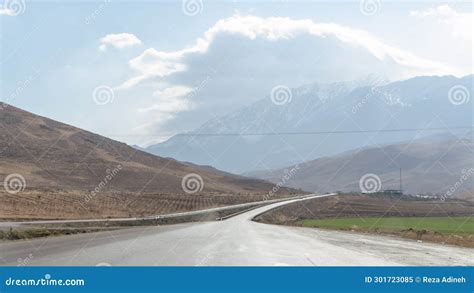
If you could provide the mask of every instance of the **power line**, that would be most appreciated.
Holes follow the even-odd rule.
[[[464,127],[438,128],[424,128],[402,129],[393,129],[371,130],[352,130],[330,131],[318,131],[296,132],[278,132],[256,133],[250,133],[252,132],[244,133],[180,133],[175,136],[237,136],[275,136],[298,135],[307,135],[330,134],[346,134],[369,133],[380,133],[403,132],[426,131],[453,130],[470,129],[474,129],[474,126],[466,126]]]
[[[185,133],[180,133],[175,135],[171,134],[163,135],[159,134],[153,135],[109,135],[110,136],[135,136],[158,137],[169,137],[173,136],[180,137],[209,137],[242,136],[281,136],[304,135],[338,134],[347,134],[370,133],[383,133],[406,132],[418,132],[439,131],[446,130],[444,131],[463,130],[470,130],[474,129],[474,126],[457,126],[459,127],[429,128],[411,128],[389,129],[367,130],[356,130],[322,131],[309,131],[287,132],[259,132],[227,133],[197,133],[193,132]]]

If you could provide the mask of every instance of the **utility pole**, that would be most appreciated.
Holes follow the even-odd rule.
[[[400,187],[399,185],[400,193],[404,194],[403,193],[402,188],[402,168],[400,168]]]

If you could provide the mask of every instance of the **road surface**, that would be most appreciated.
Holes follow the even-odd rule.
[[[5,265],[119,265],[200,266],[209,265],[226,266],[230,265],[245,266],[250,265],[281,266],[292,265],[307,266],[358,265],[364,266],[379,265],[474,265],[473,255],[474,249],[419,242],[392,237],[306,228],[278,226],[252,222],[252,218],[277,206],[300,201],[302,205],[308,198],[276,203],[249,211],[223,221],[194,223],[154,227],[143,227],[95,233],[0,243],[0,264]]]

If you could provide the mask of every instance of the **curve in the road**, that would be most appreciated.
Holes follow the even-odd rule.
[[[474,265],[472,258],[473,249],[436,244],[424,243],[392,237],[305,228],[270,225],[250,221],[257,215],[282,205],[316,198],[322,195],[276,203],[263,207],[257,208],[224,221],[184,224],[156,227],[136,228],[96,233],[4,243],[0,244],[0,260],[3,265],[16,265],[18,260],[31,255],[29,265],[95,265],[101,263],[107,263],[113,265],[289,265],[364,265]]]

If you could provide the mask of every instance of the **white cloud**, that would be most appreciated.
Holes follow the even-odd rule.
[[[109,34],[105,36],[100,39],[100,44],[99,48],[102,52],[106,50],[108,46],[112,46],[116,48],[121,49],[127,47],[138,45],[142,44],[141,40],[136,37],[135,35],[128,33],[121,33],[117,34]]]
[[[141,97],[140,106],[136,112],[140,126],[133,130],[144,137],[151,134],[162,133],[172,134],[192,129],[206,121],[210,114],[217,116],[224,115],[241,108],[267,96],[275,85],[282,84],[292,87],[315,82],[329,82],[359,79],[372,75],[392,80],[419,75],[457,74],[456,70],[448,66],[423,58],[394,46],[389,45],[367,32],[331,23],[317,23],[311,20],[296,20],[285,17],[264,17],[235,15],[219,20],[189,46],[171,51],[162,51],[150,47],[129,61],[131,77],[114,89],[127,90],[126,96]]]
[[[25,12],[26,8],[26,4],[24,0],[4,0],[2,5],[0,5],[0,15],[12,16],[16,16],[21,14]]]
[[[140,75],[132,78],[128,80],[116,89],[127,89],[132,87],[144,80],[151,77],[155,76],[159,76],[161,77],[169,75],[173,73],[182,71],[186,70],[186,65],[179,62],[179,58],[168,53],[164,52],[160,52],[150,47],[137,57],[129,61],[129,66],[133,69],[141,73]]]
[[[188,94],[193,91],[193,89],[185,86],[177,86],[173,87],[167,88],[163,90],[159,90],[155,91],[153,95],[156,96],[160,97],[164,99],[170,99],[184,96]]]
[[[186,95],[192,92],[194,89],[183,86],[174,86],[159,90],[154,92],[153,96],[158,98],[157,102],[148,107],[137,109],[141,116],[148,117],[148,122],[142,124],[132,129],[133,132],[141,135],[145,135],[155,132],[171,120],[175,118],[178,113],[191,110],[194,105],[192,102],[186,99]],[[154,140],[155,143],[160,142],[168,138],[167,136],[161,136],[158,140]]]
[[[199,38],[195,41],[194,45],[180,50],[167,52],[155,50],[151,48],[144,51],[141,55],[130,61],[130,67],[139,73],[122,84],[119,88],[129,88],[149,78],[168,76],[178,72],[182,72],[187,70],[186,58],[198,54],[205,54],[218,35],[238,35],[253,40],[259,37],[270,41],[279,41],[292,39],[298,36],[307,35],[318,38],[334,37],[344,43],[364,49],[378,59],[383,60],[390,58],[400,65],[434,74],[442,74],[453,73],[454,69],[439,63],[422,58],[399,48],[388,45],[365,31],[330,23],[316,23],[311,20],[296,20],[285,17],[273,17],[263,18],[255,16],[244,16],[236,14],[231,17],[219,20]]]
[[[474,20],[474,13],[463,13],[459,12],[452,8],[448,5],[441,5],[434,8],[430,8],[426,10],[422,11],[411,11],[410,14],[412,16],[422,18],[432,18],[437,20],[438,22],[449,26],[454,37],[460,39],[467,41],[470,45],[472,41],[472,27]]]
[[[185,99],[185,96],[193,91],[193,89],[188,87],[182,86],[176,86],[157,91],[152,95],[159,98],[158,103],[152,105],[148,107],[139,109],[138,112],[148,112],[153,111],[158,112],[162,114],[169,114],[168,119],[164,119],[164,121],[168,120],[174,117],[172,114],[175,114],[184,111],[190,110],[192,107],[192,103],[188,100]]]
[[[16,13],[15,10],[7,8],[0,8],[0,15],[14,16],[17,15],[17,11]]]

